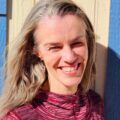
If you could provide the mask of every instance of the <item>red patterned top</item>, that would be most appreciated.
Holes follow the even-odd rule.
[[[49,92],[40,92],[38,96],[34,99],[32,103],[30,104],[25,105],[18,108],[17,108],[9,113],[2,119],[0,120],[104,120],[103,113],[103,103],[99,95],[91,90],[85,95],[81,95],[80,92],[75,93],[77,94],[71,95],[62,95]]]

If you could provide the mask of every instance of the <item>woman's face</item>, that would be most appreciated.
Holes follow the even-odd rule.
[[[76,91],[78,86],[81,82],[82,81],[82,77],[84,73],[88,58],[88,49],[86,37],[86,26],[82,20],[76,16],[74,15],[66,15],[61,17],[56,15],[57,16],[47,17],[43,18],[38,24],[38,26],[35,31],[35,35],[36,41],[38,45],[38,56],[43,60],[45,65],[48,72],[48,78],[50,90],[52,92],[63,94],[74,94]]]

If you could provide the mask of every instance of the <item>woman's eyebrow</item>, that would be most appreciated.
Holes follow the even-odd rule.
[[[81,41],[83,41],[82,38],[86,36],[84,35],[79,35],[81,36],[77,36],[77,37],[70,40],[70,43]],[[61,45],[61,43],[60,42],[56,42],[52,41],[43,45],[46,47],[49,46],[54,46]]]
[[[56,46],[62,44],[58,42],[52,42],[44,44],[44,46]]]
[[[76,38],[69,40],[72,42],[74,42],[83,41],[82,37],[83,38],[86,36],[84,35],[79,35],[81,36],[77,36]]]

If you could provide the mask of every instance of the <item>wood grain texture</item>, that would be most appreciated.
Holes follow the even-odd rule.
[[[0,14],[6,14],[7,10],[6,4],[7,6],[6,2],[7,4],[7,0],[0,0]]]
[[[8,13],[8,21],[9,25],[8,29],[9,27],[8,34],[9,34],[8,39],[9,43],[13,41],[13,39],[14,41],[19,32],[25,20],[25,19],[27,16],[29,12],[33,6],[34,4],[34,0],[9,0],[8,5],[9,9],[8,7],[9,10]]]
[[[120,0],[111,0],[110,18],[110,25],[109,38],[109,42],[108,47],[109,45],[108,52],[108,59],[107,64],[108,62],[107,69],[107,77],[105,93],[105,120],[120,120]]]
[[[95,15],[95,0],[72,0],[76,3],[85,11],[93,25],[94,25]]]
[[[96,62],[97,72],[95,86],[95,90],[101,94],[103,97],[104,95],[104,89],[106,77],[106,73],[107,61],[107,57],[108,43],[109,27],[109,16],[110,12],[109,14],[110,8],[110,0],[96,0],[95,5],[95,15],[94,26],[97,38],[96,41],[97,39],[97,55]]]
[[[34,0],[35,3],[39,2],[39,0]]]
[[[4,55],[4,50],[6,46],[6,17],[4,17],[0,16],[0,92],[1,92],[3,84],[3,66],[5,58]]]

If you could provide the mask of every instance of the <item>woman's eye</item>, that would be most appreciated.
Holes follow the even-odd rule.
[[[56,47],[50,47],[49,50],[54,50],[52,51],[56,50],[60,50],[62,48],[58,46],[54,46]]]
[[[78,47],[83,45],[83,43],[81,42],[76,42],[71,45],[74,47]]]

